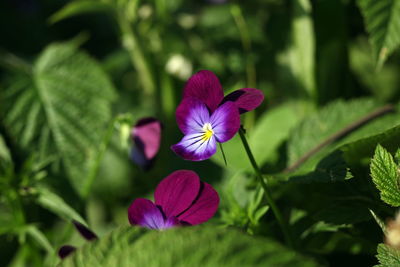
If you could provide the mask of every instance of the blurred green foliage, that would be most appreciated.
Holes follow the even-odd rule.
[[[0,2],[0,258],[0,266],[53,266],[59,262],[56,252],[62,245],[70,244],[79,248],[64,264],[68,266],[113,266],[127,264],[159,266],[236,265],[323,266],[371,266],[380,262],[381,266],[392,266],[400,261],[397,251],[383,244],[382,220],[394,216],[399,200],[398,150],[400,146],[399,87],[400,3],[394,0],[296,0],[210,1],[156,0],[6,0]],[[220,151],[210,160],[202,162],[186,162],[168,148],[182,138],[173,116],[181,98],[184,83],[195,71],[208,69],[216,73],[227,93],[239,88],[254,87],[264,91],[265,101],[257,110],[241,116],[251,148],[295,241],[293,247],[284,244],[284,239],[252,170],[238,135],[224,145],[227,166]],[[191,169],[216,188],[221,198],[219,212],[207,225],[158,233],[127,226],[127,209],[134,198],[150,196],[160,180],[176,169]],[[152,169],[145,172],[130,160],[130,129],[138,119],[154,115],[164,123],[162,146]],[[72,219],[87,225],[101,238],[88,244],[72,229]]]

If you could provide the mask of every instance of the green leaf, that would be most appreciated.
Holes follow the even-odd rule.
[[[269,163],[275,163],[279,158],[278,148],[285,141],[296,124],[302,120],[310,109],[309,103],[302,101],[291,101],[267,111],[259,118],[254,129],[245,130],[249,140],[249,144],[257,163],[261,166],[268,162]],[[242,157],[244,149],[238,134],[228,142],[224,143],[223,146],[227,160],[228,168],[238,170],[244,170],[251,169],[251,165],[248,159]],[[216,155],[212,157],[213,161],[225,167],[222,155],[219,151]]]
[[[385,202],[395,207],[400,206],[399,169],[397,165],[394,161],[392,155],[386,150],[382,146],[378,145],[375,151],[375,154],[371,162],[370,168],[373,181],[379,190],[380,191],[381,199]]]
[[[291,85],[298,88],[300,92],[304,92],[312,99],[316,99],[317,95],[315,80],[315,41],[314,30],[312,20],[312,7],[309,0],[293,0],[293,14],[291,34],[291,42],[287,50],[278,56],[278,60],[282,68],[281,73],[288,75],[282,80],[288,80]]]
[[[264,165],[266,162],[273,163],[278,159],[278,147],[287,139],[290,134],[292,129],[304,118],[310,108],[309,103],[301,101],[292,101],[279,106],[264,113],[257,122],[256,126],[250,134],[249,143],[255,158],[260,166]]]
[[[358,4],[364,17],[365,22],[371,44],[372,44],[377,61],[378,68],[380,68],[388,57],[400,44],[400,2],[396,0],[383,0],[379,1],[373,0],[359,0]]]
[[[59,196],[52,192],[46,188],[42,187],[38,189],[38,197],[36,200],[37,204],[61,217],[70,222],[73,220],[77,221],[85,225],[88,225],[83,218]]]
[[[378,254],[376,256],[379,261],[379,265],[376,266],[385,267],[391,267],[400,266],[400,251],[390,247],[384,244],[379,244],[377,250]]]
[[[273,240],[253,237],[233,229],[221,229],[210,226],[206,227],[196,227],[178,228],[164,231],[140,231],[133,227],[119,229],[97,241],[87,244],[82,248],[62,262],[62,266],[139,266],[267,266],[317,266],[315,262],[299,254],[284,247]]]
[[[57,155],[60,159],[73,186],[78,193],[84,188],[85,178],[97,153],[98,147],[111,116],[111,104],[114,97],[114,88],[107,76],[98,63],[85,53],[77,50],[76,46],[69,44],[52,44],[44,50],[33,66],[32,77],[20,77],[23,83],[17,90],[11,88],[5,91],[2,104],[5,108],[5,121],[6,126],[21,146],[30,151],[38,153],[40,160],[45,160],[51,155]]]
[[[70,17],[83,14],[101,12],[111,11],[113,7],[112,5],[103,1],[97,0],[77,0],[69,3],[50,17],[49,19],[50,23],[55,23]]]
[[[44,234],[44,233],[39,230],[36,226],[32,225],[30,225],[26,230],[27,233],[44,249],[50,254],[54,253],[54,249],[47,238]]]
[[[380,107],[373,99],[362,99],[357,99],[346,102],[342,100],[335,101],[321,109],[320,111],[304,119],[304,121],[295,128],[288,142],[288,166],[292,165],[305,155],[335,134],[375,111]],[[391,139],[395,141],[396,137],[400,132],[394,128],[400,125],[400,117],[398,112],[394,112],[390,114],[386,114],[374,119],[359,127],[350,131],[345,135],[331,143],[325,145],[321,149],[302,164],[301,168],[304,173],[314,170],[318,163],[324,158],[337,149],[344,151],[344,157],[346,162],[360,160],[360,156],[368,156],[371,148],[375,148],[376,144],[383,140],[388,141]]]

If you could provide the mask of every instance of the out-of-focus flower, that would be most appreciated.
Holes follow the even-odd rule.
[[[395,220],[389,220],[386,226],[386,235],[385,242],[389,245],[395,248],[400,249],[400,213],[397,213]]]
[[[73,219],[73,224],[78,232],[80,233],[82,237],[89,241],[92,241],[97,239],[97,235],[87,227],[84,225],[74,220]],[[63,245],[58,251],[58,256],[62,259],[63,259],[68,256],[76,250],[76,247],[69,245]]]
[[[131,153],[131,157],[133,161],[144,169],[148,169],[152,165],[153,161],[159,150],[161,142],[162,124],[160,121],[154,118],[148,117],[139,120],[136,125],[132,128],[131,132],[131,136],[134,143],[134,146]]]
[[[179,54],[174,54],[169,58],[165,67],[166,72],[180,79],[184,80],[188,79],[192,72],[192,65],[191,63],[188,59],[183,56]]]
[[[174,172],[162,180],[157,187],[154,194],[155,203],[147,199],[141,198],[135,199],[130,206],[128,210],[128,219],[131,224],[153,229],[161,230],[184,225],[196,225],[205,222],[211,218],[217,210],[219,203],[219,197],[217,192],[209,184],[202,182],[195,172],[187,170],[179,170]]]
[[[190,78],[185,86],[183,94],[183,99],[176,111],[176,117],[179,128],[185,135],[181,141],[170,148],[177,154],[187,160],[198,161],[204,160],[210,158],[216,151],[216,142],[222,143],[231,139],[239,129],[240,125],[240,114],[253,110],[260,105],[264,98],[263,94],[260,90],[251,88],[245,88],[237,90],[224,97],[224,93],[221,85],[217,77],[211,71],[203,70],[195,74]]]

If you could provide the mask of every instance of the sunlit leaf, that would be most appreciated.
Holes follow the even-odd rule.
[[[55,23],[70,17],[83,14],[92,13],[103,12],[112,10],[112,5],[104,1],[96,0],[76,0],[71,2],[70,2],[65,6],[54,14],[49,19],[51,23]]]
[[[379,261],[379,265],[375,265],[377,266],[384,267],[391,267],[400,266],[400,251],[384,244],[379,244],[377,249],[377,253],[378,253],[376,256]]]
[[[79,192],[84,188],[85,178],[95,155],[107,124],[111,117],[111,103],[114,98],[114,89],[110,81],[97,62],[71,44],[53,44],[48,47],[39,57],[33,67],[32,77],[22,77],[23,84],[10,95],[6,88],[3,103],[6,113],[5,122],[16,142],[25,148],[29,147],[30,151],[38,153],[41,160],[45,160],[51,155],[57,155],[60,159],[73,186]]]
[[[400,44],[400,2],[396,0],[383,0],[379,1],[371,0],[358,0],[358,4],[364,17],[366,27],[369,34],[370,42],[372,43],[377,62],[377,66],[381,67],[388,57]]]
[[[164,231],[147,231],[141,236],[142,232],[132,227],[117,230],[96,242],[86,245],[64,261],[62,266],[139,266],[258,266],[316,266],[315,262],[295,252],[284,247],[272,239],[255,238],[233,229],[220,229],[213,227],[193,227],[181,228]]]
[[[391,205],[396,207],[400,206],[400,190],[399,181],[400,177],[399,172],[399,166],[395,163],[393,158],[391,154],[385,149],[382,146],[378,145],[375,151],[375,154],[371,162],[371,166],[370,167],[372,179],[379,190],[381,195],[381,199],[385,202]]]

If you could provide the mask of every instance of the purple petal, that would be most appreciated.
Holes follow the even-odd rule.
[[[214,216],[218,208],[219,202],[219,198],[218,193],[214,190],[212,186],[206,183],[202,182],[200,192],[197,198],[194,202],[185,212],[178,216],[178,219],[191,225],[199,224],[207,221]]]
[[[183,98],[190,97],[194,97],[200,100],[205,103],[212,113],[216,109],[223,99],[224,95],[222,87],[217,77],[213,72],[206,70],[201,70],[195,74],[191,76],[191,77],[187,82],[185,86],[183,94]]]
[[[75,227],[78,231],[86,240],[91,241],[97,239],[97,235],[84,225],[74,220],[73,219],[73,223]]]
[[[228,101],[219,107],[212,115],[210,119],[211,124],[213,129],[216,140],[221,143],[225,142],[229,140],[236,134],[240,127],[240,115],[236,106],[233,102]]]
[[[145,167],[150,164],[152,159],[156,156],[159,149],[160,148],[161,138],[162,125],[160,121],[154,118],[144,118],[139,120],[137,124],[133,127],[131,134],[135,144],[132,154],[132,158],[139,166]]]
[[[197,132],[199,133],[194,133],[186,135],[183,138],[180,142],[172,146],[171,145],[171,149],[178,155],[185,159],[185,160],[198,161],[206,160],[216,153],[216,138],[213,136],[206,140],[204,138],[204,132]]]
[[[262,102],[264,100],[264,96],[262,91],[257,89],[249,88],[244,88],[235,91],[229,94],[223,99],[223,104],[227,101],[231,101],[235,103],[239,109],[240,114],[253,110],[259,106]]]
[[[193,202],[197,196],[200,190],[200,180],[196,173],[192,171],[186,170],[179,170],[174,172],[162,180],[157,187],[154,194],[155,201],[156,205],[160,206],[167,217],[177,216],[189,207]]]
[[[189,97],[182,100],[176,111],[176,117],[177,123],[182,132],[185,134],[202,131],[202,128],[206,122],[209,122],[209,112],[207,108],[204,103],[197,99],[192,97]]]
[[[61,247],[58,252],[58,256],[62,259],[63,259],[75,251],[77,249],[74,247],[69,245],[65,245]]]
[[[174,226],[177,224],[177,220],[171,219],[165,220],[163,215],[159,208],[151,201],[143,198],[135,199],[128,210],[128,216],[129,222],[133,225],[140,225],[140,226],[152,229],[160,229],[158,230],[169,228]]]

